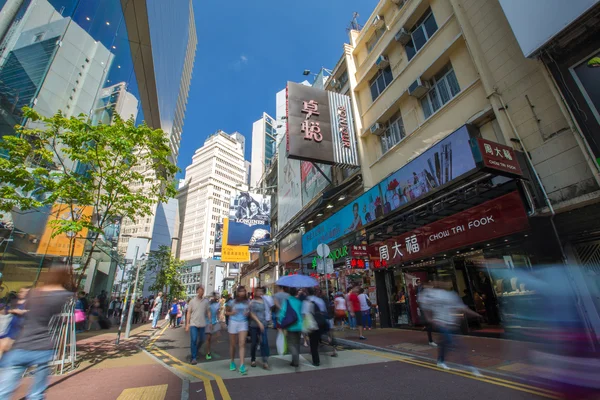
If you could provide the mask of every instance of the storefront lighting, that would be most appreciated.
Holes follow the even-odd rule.
[[[114,45],[111,47],[114,49],[116,49],[116,46]]]
[[[318,212],[317,217],[319,217],[323,216],[323,213],[319,213]]]
[[[490,246],[489,242],[487,245],[486,243],[486,246]]]
[[[311,220],[307,222],[309,223],[310,224],[311,224],[315,221]]]
[[[474,250],[474,248],[471,248],[471,250]]]
[[[458,254],[460,254],[460,251],[455,252]]]
[[[524,237],[528,237],[528,234],[525,234]]]
[[[90,17],[86,17],[86,20],[89,21],[90,21]]]
[[[328,204],[326,208],[329,209],[333,208],[334,206],[332,204]]]
[[[503,240],[506,242],[508,242],[508,239]]]
[[[346,199],[346,195],[342,194],[344,195],[341,195],[338,199],[338,201],[342,201]]]

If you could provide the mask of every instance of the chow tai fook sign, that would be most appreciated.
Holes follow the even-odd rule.
[[[417,259],[421,259],[454,249],[497,238],[529,229],[528,217],[518,192],[512,192],[505,195],[472,208],[415,230],[369,247],[370,255],[378,261],[374,263],[375,267],[383,267]]]
[[[511,174],[522,175],[522,171],[518,161],[515,155],[514,148],[500,144],[481,138],[475,138],[479,153],[473,152],[476,154],[481,156],[481,160],[475,159],[481,161],[486,168],[492,169]]]
[[[287,90],[286,113],[287,117],[286,148],[287,158],[343,166],[359,166],[356,140],[350,98],[344,95],[288,81]]]

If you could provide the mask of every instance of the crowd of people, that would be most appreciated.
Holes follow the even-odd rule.
[[[204,289],[201,285],[197,289],[197,295],[188,301],[185,319],[185,329],[190,335],[191,364],[197,364],[199,357],[199,350],[206,341],[205,358],[210,361],[212,357],[211,349],[212,343],[222,335],[221,331],[226,329],[229,339],[230,370],[246,375],[248,371],[246,364],[246,342],[250,339],[250,367],[258,367],[257,359],[260,358],[262,368],[269,370],[270,345],[268,331],[272,329],[277,331],[277,351],[284,354],[286,346],[291,355],[291,367],[298,367],[301,342],[310,349],[313,365],[320,366],[319,346],[324,343],[333,349],[332,356],[337,356],[331,329],[333,322],[332,302],[317,288],[302,289],[282,287],[271,297],[263,287],[256,288],[252,294],[248,293],[244,286],[237,287],[234,296],[214,294],[208,297],[204,297]]]

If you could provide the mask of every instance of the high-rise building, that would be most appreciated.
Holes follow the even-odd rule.
[[[262,176],[272,163],[273,158],[276,153],[276,129],[275,120],[267,114],[263,113],[262,117],[253,123],[252,136],[251,170],[250,185],[254,187],[258,184]]]
[[[151,128],[161,128],[170,138],[173,160],[177,159],[186,104],[197,43],[192,1],[165,2],[161,0],[146,0],[123,2],[119,0],[103,0],[101,7],[90,7],[90,3],[77,0],[0,0],[0,136],[13,134],[15,124],[34,124],[23,119],[22,106],[28,106],[48,117],[60,110],[68,116],[82,113],[90,116],[94,123],[110,123],[117,112],[124,120],[132,116],[139,122],[146,121]],[[0,224],[0,238],[11,236],[16,231],[24,233],[3,249],[0,264],[4,284],[11,290],[16,290],[26,282],[34,282],[41,269],[64,262],[66,253],[56,246],[52,249],[42,246],[40,241],[49,225],[50,209],[41,209],[35,213],[25,214],[13,213],[4,216]],[[157,205],[155,215],[139,221],[126,221],[114,224],[130,236],[150,237],[148,249],[140,249],[140,254],[147,253],[161,244],[172,245],[177,229],[177,205],[175,201]],[[101,238],[102,255],[94,256],[84,286],[94,295],[102,289],[110,291],[116,268],[116,240]],[[125,254],[129,238],[121,236],[118,248]]]
[[[245,153],[245,136],[239,132],[235,131],[237,132],[232,133],[231,136],[232,137],[240,143],[242,147],[242,151],[244,155]]]
[[[245,183],[249,186],[250,186],[251,170],[251,162],[246,160],[244,163],[245,164],[246,176]]]
[[[191,164],[186,168],[184,184],[180,186],[178,195],[180,214],[179,257],[183,260],[205,259],[212,258],[213,254],[216,224],[220,223],[229,213],[230,199],[246,182],[246,173],[241,143],[233,137],[222,131],[218,131],[206,139],[205,144],[194,153]]]

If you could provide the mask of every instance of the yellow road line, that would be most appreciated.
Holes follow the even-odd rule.
[[[168,324],[165,324],[165,326],[151,341],[149,345],[149,347],[152,347],[154,344],[162,335],[168,327]]]
[[[505,380],[488,376],[484,377],[477,377],[465,371],[449,370],[440,369],[434,364],[407,358],[408,357],[390,355],[368,350],[354,350],[361,353],[406,363],[418,366],[463,377],[505,387],[524,392],[552,399],[559,400],[564,399],[561,395],[555,392],[545,389]]]
[[[210,379],[206,377],[196,373],[193,371],[188,369],[187,366],[182,366],[179,362],[169,366],[171,366],[176,369],[185,374],[193,376],[199,379],[203,382],[205,388],[206,396],[207,400],[215,400],[215,398]],[[160,354],[155,353],[164,353],[157,349],[147,350],[158,358]]]
[[[189,365],[185,365],[184,368],[191,370],[195,370],[206,375],[214,378],[217,383],[221,396],[223,400],[231,400],[230,395],[225,385],[223,380],[220,376],[205,370],[196,366]],[[178,364],[183,365],[183,362],[175,357],[157,348],[153,350],[155,350],[169,358],[173,361]]]

